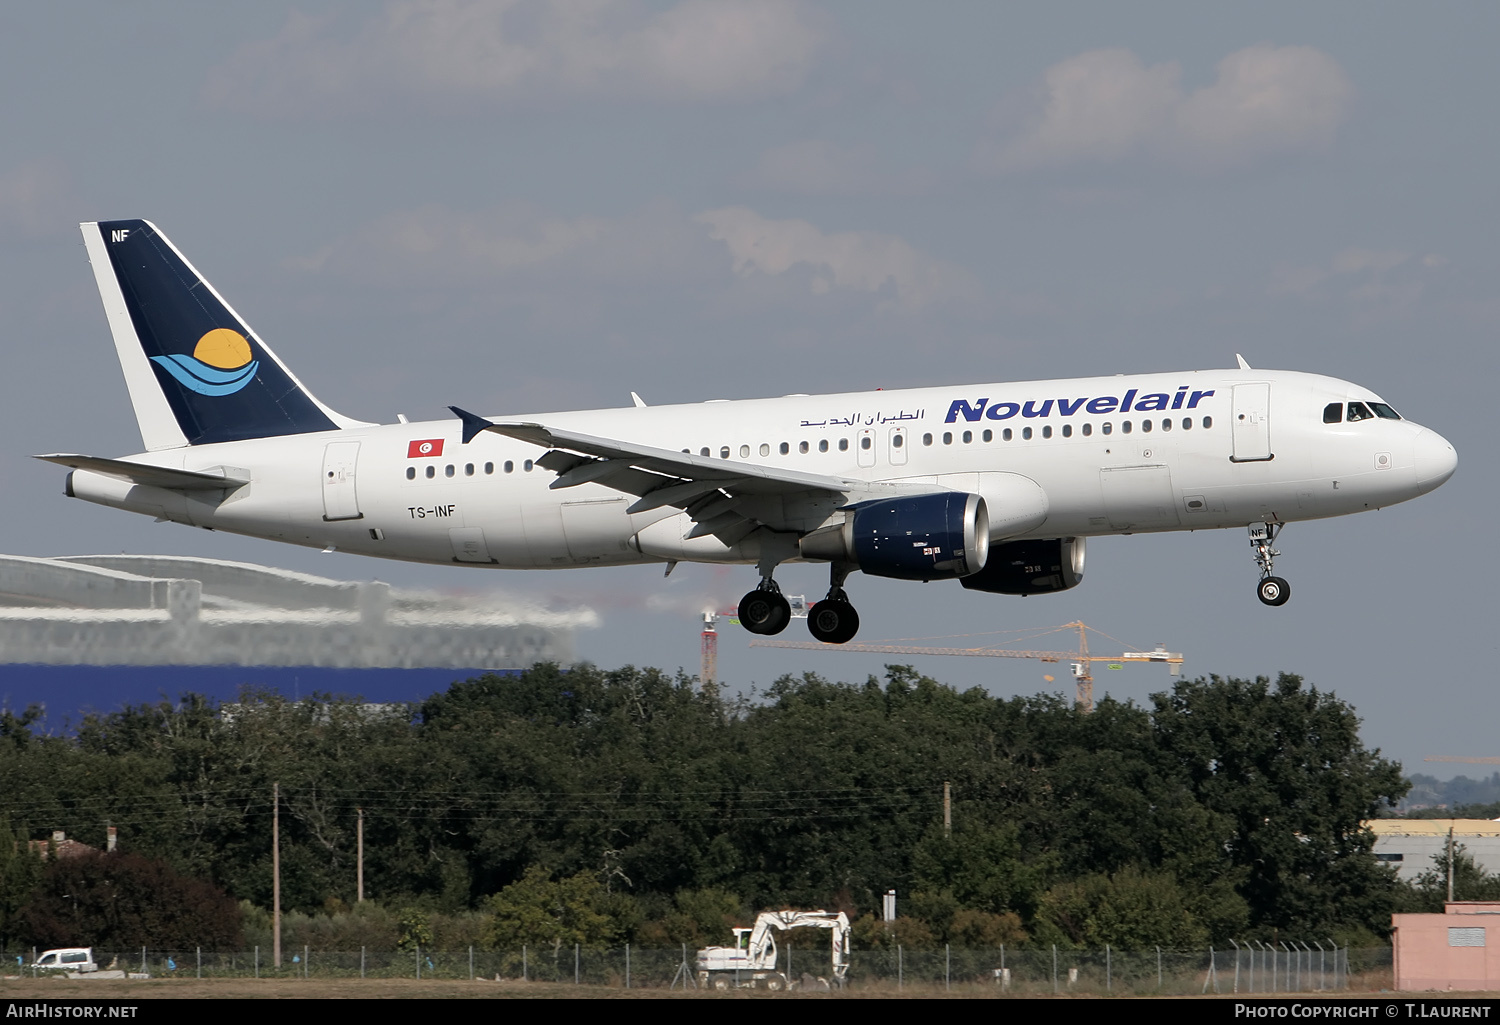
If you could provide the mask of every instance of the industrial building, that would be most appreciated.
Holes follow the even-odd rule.
[[[1435,857],[1446,858],[1450,834],[1455,845],[1459,845],[1487,873],[1500,874],[1500,822],[1482,819],[1374,819],[1364,823],[1375,835],[1374,855],[1382,862],[1393,866],[1402,880],[1412,882],[1418,874],[1438,866]]]
[[[35,702],[72,709],[117,707],[186,689],[228,699],[242,686],[268,686],[285,691],[357,693],[371,700],[415,700],[459,678],[490,670],[516,671],[538,661],[573,662],[575,630],[597,622],[591,609],[554,610],[499,595],[459,595],[394,587],[378,581],[348,582],[245,563],[174,556],[99,555],[50,558],[0,556],[0,701],[14,709]]]

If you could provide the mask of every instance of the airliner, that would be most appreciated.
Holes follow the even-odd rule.
[[[827,562],[830,590],[808,611],[808,629],[822,643],[847,643],[860,623],[844,586],[851,572],[915,581],[955,580],[968,590],[1015,596],[1064,591],[1081,582],[1089,536],[1219,528],[1246,529],[1259,573],[1258,598],[1269,607],[1286,603],[1290,585],[1273,571],[1276,538],[1286,523],[1377,509],[1424,495],[1449,479],[1458,464],[1454,446],[1358,384],[1314,374],[1254,369],[1240,356],[1232,369],[647,406],[637,395],[622,408],[485,417],[453,405],[450,420],[380,424],[352,419],[321,403],[163,234],[147,220],[87,222],[80,226],[146,451],[116,459],[63,453],[37,457],[69,468],[66,495],[172,522],[314,547],[409,561],[520,569],[690,562],[754,565],[760,580],[739,604],[740,622],[754,634],[778,634],[792,617],[773,575],[783,562]]]

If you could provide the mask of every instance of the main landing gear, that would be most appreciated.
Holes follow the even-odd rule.
[[[831,587],[825,598],[812,606],[808,612],[808,628],[814,639],[823,643],[840,644],[846,643],[856,635],[859,627],[858,613],[848,599],[842,585],[850,570],[848,566],[835,562],[831,568]]]
[[[1261,578],[1257,586],[1257,595],[1262,603],[1269,606],[1280,606],[1285,604],[1290,596],[1290,586],[1286,580],[1273,575],[1273,559],[1281,553],[1271,546],[1285,525],[1268,521],[1249,524],[1248,530],[1255,560],[1261,571]]]
[[[774,635],[784,630],[791,618],[790,605],[773,579],[767,576],[762,578],[758,587],[744,595],[738,607],[738,616],[742,625],[752,633],[763,635]]]
[[[835,563],[831,571],[831,585],[827,595],[808,610],[808,628],[814,639],[822,643],[843,644],[853,639],[859,628],[859,616],[841,586],[853,567]],[[738,608],[739,621],[750,632],[761,635],[776,635],[786,627],[791,617],[790,605],[772,578],[768,575],[762,577],[760,584],[742,598]]]

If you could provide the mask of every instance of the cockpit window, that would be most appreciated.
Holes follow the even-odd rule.
[[[1364,403],[1360,402],[1349,402],[1347,408],[1347,421],[1354,422],[1373,418],[1374,415]]]
[[[1392,407],[1384,403],[1377,402],[1369,403],[1378,418],[1396,420],[1400,420],[1401,418]]]
[[[1323,411],[1323,422],[1326,424],[1337,424],[1342,422],[1343,404],[1338,402],[1327,404]]]

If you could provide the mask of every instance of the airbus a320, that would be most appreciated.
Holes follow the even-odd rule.
[[[812,561],[830,565],[829,593],[809,610],[808,628],[820,642],[844,643],[860,623],[844,587],[851,572],[916,581],[953,580],[973,591],[1018,595],[1063,591],[1081,582],[1088,536],[1216,528],[1248,529],[1262,603],[1279,607],[1291,591],[1274,569],[1276,535],[1286,523],[1377,509],[1423,495],[1450,479],[1458,463],[1454,446],[1357,384],[1314,374],[1253,369],[1241,358],[1236,369],[646,406],[540,414],[481,416],[454,406],[451,420],[378,424],[345,417],[319,401],[158,229],[146,220],[86,222],[81,228],[146,451],[113,459],[57,453],[38,457],[69,467],[66,495],[175,522],[302,545],[401,560],[507,568],[565,568],[682,561],[754,565],[760,580],[739,605],[741,623],[754,634],[778,634],[791,618],[774,573],[785,562]]]

